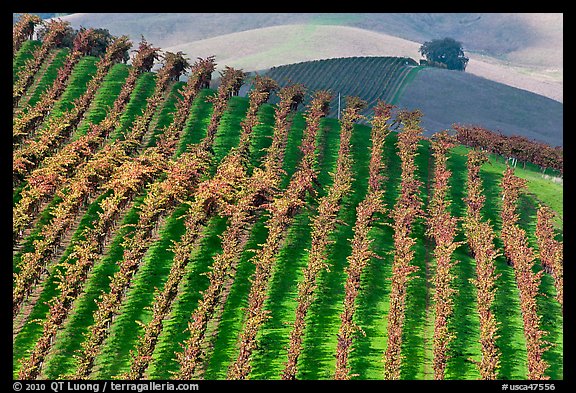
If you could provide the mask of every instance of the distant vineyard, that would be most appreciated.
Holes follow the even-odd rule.
[[[268,74],[251,77],[242,70],[225,66],[214,81],[217,57],[188,59],[184,54],[163,52],[144,39],[136,45],[126,37],[114,37],[101,58],[86,55],[90,32],[83,33],[72,50],[14,36],[20,47],[13,55],[14,84],[23,87],[13,103],[13,378],[18,379],[527,379],[563,379],[563,236],[561,185],[543,178],[539,170],[511,166],[481,150],[459,144],[456,137],[443,129],[428,138],[422,136],[421,112],[396,108],[390,103],[414,64],[403,58],[334,59],[272,69]],[[362,67],[382,68],[382,78],[348,86],[347,71],[362,75]],[[341,93],[341,119],[327,117],[337,109],[337,92]],[[237,96],[242,85],[251,86],[246,98]],[[124,51],[131,49],[131,65],[122,62]]]
[[[359,97],[367,102],[367,106],[360,113],[364,115],[373,114],[373,109],[379,99],[395,105],[405,79],[410,73],[415,72],[420,68],[414,59],[402,57],[352,57],[348,58],[337,58],[311,61],[274,67],[267,71],[266,75],[274,79],[282,86],[291,83],[301,83],[313,90],[330,89],[335,95],[330,103],[329,117],[338,117],[338,93],[342,97],[352,95]]]

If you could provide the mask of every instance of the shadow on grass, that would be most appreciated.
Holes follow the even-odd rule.
[[[563,379],[563,316],[561,307],[559,302],[555,299],[556,291],[553,278],[549,273],[544,273],[541,279],[537,301],[537,313],[541,316],[540,325],[540,329],[546,332],[543,341],[549,342],[551,346],[543,355],[543,359],[550,365],[544,374],[555,380]],[[520,216],[519,222],[519,226],[526,231],[528,241],[534,252],[535,257],[533,270],[535,273],[542,270],[541,262],[538,258],[538,248],[537,239],[535,234],[537,218],[538,201],[535,195],[525,193],[520,195],[518,207],[518,212]]]
[[[14,373],[17,373],[21,361],[27,352],[33,348],[42,333],[42,324],[34,321],[38,320],[44,320],[49,312],[49,306],[47,302],[60,295],[60,291],[58,287],[59,280],[57,274],[64,271],[63,266],[55,265],[50,274],[45,281],[40,296],[36,302],[26,322],[13,342],[13,357]],[[79,239],[83,239],[82,232],[88,226],[92,227],[91,222],[98,218],[98,212],[101,211],[99,204],[104,197],[104,195],[94,201],[88,208],[72,238],[71,244],[73,244]],[[60,263],[65,261],[73,249],[70,245],[65,251],[59,261]]]
[[[187,209],[188,205],[180,205],[166,221],[160,232],[160,239],[150,247],[144,258],[138,272],[133,278],[131,287],[127,293],[126,298],[118,315],[111,326],[109,336],[103,344],[100,355],[96,359],[97,379],[109,379],[129,370],[131,361],[130,351],[134,349],[139,336],[143,330],[136,321],[148,322],[152,315],[150,308],[154,302],[155,288],[162,289],[169,273],[174,254],[171,248],[172,244],[180,239],[185,230],[183,218],[177,219],[184,215]]]
[[[188,117],[181,135],[175,156],[181,155],[186,149],[188,145],[199,143],[206,135],[206,130],[210,120],[211,115],[213,111],[213,105],[211,102],[207,101],[208,97],[215,96],[216,91],[212,89],[202,89],[193,100]]]
[[[108,246],[108,251],[100,260],[96,262],[85,284],[84,291],[75,301],[70,314],[61,331],[57,334],[52,352],[46,360],[44,373],[47,379],[53,379],[73,373],[77,368],[76,359],[72,356],[81,349],[81,345],[93,321],[93,314],[97,307],[95,301],[103,291],[109,291],[110,278],[118,269],[117,262],[123,258],[123,249],[122,244],[130,230],[123,225],[134,225],[138,220],[138,207],[142,202],[144,196],[136,197],[134,205],[127,213],[122,220],[120,229],[117,230],[115,235]]]
[[[414,221],[410,236],[417,241],[413,247],[414,253],[413,259],[410,264],[419,268],[416,272],[411,274],[412,280],[407,284],[406,295],[405,321],[402,332],[403,339],[402,344],[402,355],[405,356],[401,366],[401,379],[411,380],[424,379],[423,372],[429,365],[425,365],[425,349],[426,341],[432,337],[425,337],[426,311],[426,303],[427,293],[429,289],[426,280],[426,255],[427,251],[425,241],[425,219],[419,218]],[[415,160],[417,170],[414,177],[422,182],[419,197],[423,203],[422,209],[426,209],[428,194],[426,183],[431,172],[428,167],[430,151],[430,144],[426,139],[420,143]]]
[[[177,371],[179,367],[175,353],[184,351],[181,345],[189,336],[187,329],[191,316],[197,307],[199,301],[202,297],[202,292],[209,286],[209,280],[206,275],[216,253],[221,252],[221,241],[220,236],[227,227],[227,218],[216,216],[209,221],[203,235],[202,240],[198,248],[194,250],[179,289],[179,294],[172,307],[172,311],[164,324],[164,328],[159,337],[156,348],[148,371],[150,379],[171,379],[170,371]]]
[[[250,258],[255,254],[254,250],[258,248],[258,245],[265,242],[268,232],[265,226],[268,217],[263,215],[254,226],[249,239],[237,267],[234,280],[223,311],[221,321],[218,328],[218,333],[213,343],[212,356],[206,362],[204,379],[226,379],[228,365],[234,360],[238,352],[237,343],[238,335],[242,327],[246,308],[248,294],[250,290],[251,278],[255,269],[255,265],[251,262]]]
[[[393,245],[393,228],[387,224],[392,224],[388,216],[398,196],[401,170],[396,145],[397,137],[396,133],[391,133],[387,138],[383,154],[385,158],[386,166],[384,173],[386,177],[382,183],[385,190],[384,198],[387,210],[386,214],[376,216],[370,235],[374,240],[372,244],[372,250],[383,259],[372,258],[365,268],[361,278],[361,286],[356,303],[355,323],[362,328],[366,335],[359,333],[354,337],[353,350],[350,354],[349,363],[351,374],[358,374],[357,379],[382,379],[384,370],[383,358],[387,339],[387,321],[389,306],[390,279],[392,275]]]
[[[501,352],[500,362],[499,379],[525,379],[527,374],[526,361],[526,346],[523,331],[523,323],[519,301],[519,295],[515,279],[513,268],[507,264],[504,257],[500,256],[495,261],[495,273],[501,275],[496,281],[494,305],[495,318],[499,324],[498,331],[499,338],[495,342]],[[482,212],[484,219],[489,219],[496,235],[494,243],[496,249],[503,253],[503,245],[500,237],[501,225],[500,210],[501,203],[500,186],[502,175],[497,169],[486,162],[482,167],[481,176],[486,200]]]
[[[311,230],[310,226],[311,216],[316,216],[317,199],[310,196],[307,200],[307,209],[300,212],[289,229],[286,238],[286,243],[279,252],[270,287],[269,296],[265,307],[270,311],[270,317],[263,326],[260,334],[259,348],[255,355],[251,377],[258,379],[278,379],[284,367],[287,357],[286,349],[288,345],[290,332],[292,330],[297,304],[298,284],[302,277],[301,271],[308,263],[307,255],[310,245]],[[329,173],[334,170],[335,159],[338,148],[339,134],[333,130],[340,127],[334,122],[323,120],[318,136],[319,156],[319,170],[318,181],[326,187],[317,190],[319,196],[326,194],[328,190],[327,183],[333,183]],[[299,149],[286,156],[294,159],[297,154],[300,160],[302,155]]]
[[[287,347],[294,320],[294,314],[297,304],[296,299],[298,292],[297,285],[302,276],[301,271],[308,261],[307,250],[310,246],[310,211],[306,210],[298,214],[288,232],[286,243],[279,252],[269,291],[269,296],[265,308],[270,311],[269,317],[263,325],[259,337],[258,350],[254,353],[253,368],[250,378],[257,379],[278,379],[287,359]]]
[[[470,380],[479,379],[480,375],[474,363],[469,360],[470,358],[479,361],[481,357],[479,323],[479,317],[477,311],[477,295],[475,287],[469,280],[477,277],[475,260],[469,254],[469,247],[463,243],[453,254],[452,260],[458,263],[452,269],[454,275],[453,288],[459,291],[454,294],[454,309],[453,314],[449,321],[448,327],[456,335],[450,345],[450,351],[445,374],[446,379]],[[463,199],[466,195],[467,185],[467,159],[466,152],[450,154],[447,164],[451,173],[450,183],[451,215],[462,219],[466,213],[466,205]],[[454,240],[466,242],[459,220],[459,229]]]
[[[150,147],[155,146],[159,136],[165,131],[163,130],[172,123],[177,101],[182,98],[182,92],[186,84],[183,82],[177,82],[172,85],[170,92],[159,111],[157,111],[153,118],[152,122],[155,126],[149,139],[145,147]]]
[[[72,110],[74,107],[74,100],[83,95],[89,82],[93,77],[97,70],[97,65],[98,58],[91,56],[84,56],[76,65],[73,70],[66,88],[59,100],[55,103],[51,112],[51,116],[55,115],[60,116],[66,111]]]
[[[540,292],[544,296],[539,296],[537,300],[539,316],[541,314],[540,328],[548,334],[542,339],[551,343],[552,346],[543,354],[543,359],[550,365],[544,374],[548,376],[553,380],[560,380],[564,378],[563,369],[564,363],[563,340],[563,316],[560,304],[554,297],[556,293],[552,277],[546,273],[542,278],[540,288]]]
[[[317,281],[316,298],[309,310],[307,320],[307,327],[303,340],[303,347],[298,375],[298,379],[332,379],[334,371],[337,336],[340,324],[340,315],[344,292],[345,273],[344,269],[347,264],[347,257],[351,251],[350,240],[353,236],[353,229],[356,217],[356,206],[364,197],[367,189],[368,163],[370,156],[369,150],[370,146],[369,127],[356,125],[351,139],[353,163],[353,181],[350,193],[344,197],[338,217],[347,225],[338,225],[331,237],[335,242],[329,246],[327,256],[330,271],[322,271]]]

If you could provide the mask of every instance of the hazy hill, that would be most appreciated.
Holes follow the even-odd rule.
[[[423,112],[422,126],[430,132],[450,128],[453,123],[480,125],[486,128],[509,135],[516,134],[548,143],[554,146],[563,146],[563,104],[549,98],[466,73],[426,67],[420,70],[412,81],[406,87],[397,104],[400,108],[419,109]]]
[[[176,14],[144,13],[70,14],[62,18],[71,22],[75,26],[107,28],[114,35],[126,34],[137,43],[142,35],[150,42],[166,51],[183,51],[190,59],[215,55],[219,70],[227,65],[250,71],[264,72],[272,67],[314,60],[358,56],[392,56],[420,58],[418,47],[427,40],[449,36],[461,41],[470,60],[465,73],[452,73],[436,69],[419,72],[396,104],[402,106],[421,109],[424,113],[423,125],[430,131],[449,127],[455,122],[477,124],[509,134],[517,133],[557,145],[563,145],[563,14],[389,13],[328,14],[308,13],[214,13]]]
[[[324,58],[355,56],[410,56],[419,59],[418,47],[427,40],[449,36],[461,41],[471,59],[467,72],[541,94],[559,101],[563,100],[563,14],[439,13],[364,13],[345,14],[291,13],[220,13],[212,14],[202,13],[188,14],[130,13],[90,14],[74,14],[63,17],[75,26],[108,28],[113,34],[127,34],[135,41],[143,35],[154,44],[168,50],[182,50],[193,58],[209,52],[216,55],[220,64],[241,66],[249,71],[277,65]]]
[[[123,33],[138,37],[141,33],[154,42],[162,46],[169,46],[188,41],[193,41],[257,28],[291,24],[338,25],[354,27],[394,35],[411,41],[422,42],[435,38],[450,36],[462,42],[467,50],[493,56],[501,56],[527,64],[561,66],[562,62],[563,18],[562,14],[504,13],[248,13],[195,13],[191,14],[165,13],[131,13],[105,14],[91,13],[89,14],[74,14],[64,17],[74,24],[86,26],[92,24],[107,28],[116,33]]]
[[[272,68],[266,74],[284,85],[290,82],[301,82],[311,90],[330,89],[335,95],[331,105],[330,117],[336,117],[338,104],[336,95],[357,95],[369,102],[369,107],[362,113],[371,118],[376,100],[381,99],[394,104],[399,108],[420,109],[423,113],[422,125],[425,129],[424,134],[430,135],[443,129],[450,129],[454,123],[478,125],[493,130],[498,130],[508,135],[518,134],[554,145],[563,145],[563,104],[543,96],[464,72],[445,70],[428,67],[414,67],[410,65],[392,67],[391,59],[396,59],[403,65],[402,58],[370,57],[356,57],[304,62]]]
[[[373,57],[361,57],[339,58],[310,61],[274,67],[264,73],[276,81],[282,87],[296,82],[304,84],[309,92],[320,90],[329,90],[333,95],[328,116],[333,117],[339,117],[338,110],[345,106],[345,97],[355,95],[365,100],[368,106],[359,112],[370,119],[374,114],[373,109],[379,99],[394,104],[401,91],[405,80],[420,68],[416,62],[410,58],[396,57]],[[274,95],[270,100],[275,103],[280,100]],[[309,93],[303,102],[308,103],[311,96]]]

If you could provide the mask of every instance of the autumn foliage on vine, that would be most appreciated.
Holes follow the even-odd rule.
[[[213,123],[212,119],[220,119],[226,106],[229,96],[228,92],[235,88],[245,75],[229,67],[223,76],[223,82],[219,87],[217,96],[218,100],[214,104],[214,110],[208,128],[207,136],[197,145],[181,155],[169,168],[165,179],[150,186],[140,209],[139,220],[127,238],[124,243],[124,251],[119,271],[113,276],[110,285],[110,291],[102,294],[101,298],[97,301],[98,307],[94,314],[94,323],[91,327],[86,339],[82,344],[82,349],[78,357],[78,368],[75,374],[76,378],[85,378],[90,375],[95,358],[99,352],[102,343],[109,332],[109,322],[118,311],[126,289],[130,284],[132,278],[137,271],[144,255],[153,240],[152,236],[159,223],[159,219],[172,211],[178,203],[182,203],[192,193],[200,178],[207,170],[211,162],[212,156],[212,148],[215,132],[211,133],[210,128],[217,129],[218,124]],[[158,146],[160,151],[164,152],[175,147],[175,143],[179,138],[173,140],[159,139]]]
[[[119,124],[120,119],[138,78],[145,68],[138,68],[138,64],[149,67],[147,59],[156,56],[157,49],[151,46],[143,39],[133,61],[133,66],[111,110],[102,121],[96,124],[90,124],[89,129],[85,135],[68,144],[56,154],[47,158],[40,167],[33,171],[28,178],[28,185],[22,192],[22,198],[14,209],[13,241],[15,242],[21,238],[23,231],[37,213],[39,205],[55,193],[57,189],[63,189],[67,178],[69,183],[74,183],[78,178],[77,171],[93,161],[105,163],[107,154],[117,157],[125,152],[117,145],[106,150],[99,150],[106,141],[107,137]],[[97,171],[93,174],[85,171],[88,176],[95,180]],[[114,161],[111,157],[108,164],[115,165]],[[129,142],[124,142],[122,146],[126,146]],[[99,155],[94,157],[95,153],[100,151]],[[148,116],[152,117],[149,111]]]
[[[485,221],[480,221],[476,227],[477,235],[475,238],[475,247],[474,256],[476,263],[476,278],[470,280],[475,286],[477,290],[477,307],[480,323],[480,332],[481,358],[480,362],[475,362],[479,371],[481,378],[485,380],[494,380],[498,378],[498,373],[500,366],[501,351],[496,344],[496,340],[500,337],[498,334],[499,325],[494,314],[493,305],[497,286],[496,281],[500,275],[495,273],[495,259],[500,255],[495,249],[494,242],[495,234],[489,222]]]
[[[518,135],[507,136],[478,126],[470,126],[454,125],[453,127],[457,133],[457,138],[459,143],[475,148],[479,148],[502,156],[506,158],[515,158],[524,162],[530,162],[544,168],[552,168],[563,173],[563,150],[561,146],[553,147],[545,143],[540,142]]]
[[[297,365],[302,348],[302,340],[306,325],[305,318],[314,299],[317,278],[322,270],[328,269],[327,255],[328,245],[334,242],[330,237],[336,228],[337,218],[343,197],[349,192],[353,181],[352,170],[353,162],[350,151],[351,147],[350,141],[353,130],[354,123],[364,117],[358,112],[366,106],[366,102],[356,97],[346,97],[346,107],[341,117],[340,144],[332,185],[325,196],[320,199],[317,214],[311,221],[311,246],[308,256],[308,264],[303,270],[303,279],[298,286],[298,294],[296,300],[298,304],[295,314],[295,320],[291,331],[288,352],[288,360],[282,373],[282,379],[296,379]]]
[[[540,329],[541,316],[537,313],[537,300],[541,278],[543,271],[533,272],[533,268],[535,256],[533,250],[528,244],[525,231],[517,225],[518,216],[515,211],[519,195],[527,181],[516,177],[512,168],[508,166],[505,171],[501,182],[502,204],[501,210],[502,228],[501,235],[504,245],[504,253],[514,268],[517,286],[520,294],[520,305],[522,313],[527,352],[528,379],[536,380],[549,379],[545,372],[549,365],[542,357],[547,348],[546,343],[543,338],[546,333]]]
[[[66,233],[71,227],[82,205],[86,203],[89,195],[95,193],[97,188],[96,180],[103,176],[113,167],[119,164],[121,160],[121,152],[117,152],[106,147],[93,161],[79,169],[75,177],[70,182],[66,190],[59,193],[62,201],[52,209],[51,213],[53,217],[50,223],[42,227],[40,237],[33,241],[33,250],[22,255],[21,261],[19,266],[20,270],[14,274],[13,303],[13,318],[16,316],[24,300],[36,285],[47,265],[58,250],[58,246]]]
[[[266,206],[271,216],[266,225],[268,229],[268,236],[264,245],[256,251],[252,261],[256,266],[248,299],[247,317],[244,323],[239,339],[239,353],[237,358],[228,369],[228,379],[244,379],[248,378],[251,368],[252,353],[256,345],[256,336],[262,324],[268,317],[268,313],[264,308],[264,303],[267,297],[267,290],[272,269],[275,262],[277,253],[284,238],[285,232],[292,222],[295,214],[305,203],[306,195],[313,190],[313,185],[317,175],[317,171],[315,167],[316,153],[316,137],[319,127],[319,120],[325,116],[327,107],[326,98],[330,94],[326,92],[317,92],[318,99],[313,101],[314,105],[310,109],[306,115],[307,123],[301,148],[303,155],[296,171],[291,178],[287,187],[282,193]],[[351,104],[357,101],[351,99]]]
[[[35,139],[23,141],[19,148],[14,151],[13,158],[13,184],[19,184],[30,171],[36,168],[41,161],[61,146],[77,127],[91,104],[96,93],[113,64],[121,59],[121,55],[131,46],[127,36],[122,36],[109,45],[103,58],[98,61],[95,74],[89,81],[83,94],[73,102],[73,107],[59,116],[53,116],[49,117],[37,134]],[[13,127],[13,134],[14,138],[27,136],[25,132],[19,130],[24,126],[20,124],[20,119],[16,117]]]
[[[213,319],[216,307],[222,296],[223,289],[226,282],[233,279],[231,268],[241,253],[247,239],[244,235],[254,221],[254,216],[259,206],[254,205],[256,197],[262,188],[268,186],[267,181],[262,181],[260,168],[255,168],[252,176],[248,178],[244,177],[237,183],[239,187],[235,192],[234,203],[220,203],[220,212],[229,218],[229,224],[222,236],[222,252],[215,256],[211,269],[208,274],[209,286],[203,293],[197,307],[192,315],[188,328],[190,336],[183,345],[184,352],[176,354],[180,367],[179,371],[173,375],[180,379],[192,379],[199,371],[203,354],[202,347],[208,322]],[[290,122],[288,118],[294,99],[298,99],[303,91],[301,86],[291,86],[280,89],[281,100],[276,109],[274,133],[273,140],[280,141],[285,140]],[[275,150],[269,149],[264,160],[279,153]],[[278,149],[284,149],[285,145],[278,145]]]
[[[450,214],[450,202],[448,198],[449,187],[448,183],[451,173],[447,168],[447,153],[455,144],[455,138],[447,133],[447,131],[443,131],[434,134],[431,138],[431,144],[434,160],[433,187],[431,200],[428,205],[427,230],[427,235],[431,237],[435,244],[433,254],[436,261],[436,267],[433,278],[434,288],[433,302],[435,309],[433,344],[433,359],[434,379],[444,379],[450,343],[455,336],[449,329],[448,322],[453,313],[454,297],[457,291],[453,287],[454,276],[451,270],[457,262],[452,261],[452,254],[461,243],[454,241],[456,235],[458,219]]]
[[[41,25],[43,23],[41,18],[37,15],[24,13],[20,14],[19,19],[13,26],[13,55],[15,55],[21,47],[24,42],[32,39],[35,28],[37,25]]]
[[[22,258],[21,269],[15,276],[15,287],[13,291],[13,316],[15,317],[23,301],[39,279],[42,271],[56,251],[61,239],[71,227],[81,207],[87,203],[90,196],[96,193],[98,187],[113,175],[115,168],[129,159],[129,154],[147,129],[148,123],[155,111],[151,108],[147,108],[142,116],[137,120],[126,139],[106,146],[95,154],[91,159],[77,169],[76,173],[58,193],[63,200],[52,210],[53,218],[50,224],[44,227],[41,233],[41,238],[34,241],[34,251],[24,254]],[[157,93],[150,98],[160,100],[162,90],[166,88],[165,84],[159,83]],[[156,149],[161,153],[169,148],[160,146]],[[179,134],[173,134],[173,139],[178,140]],[[168,73],[165,69],[163,73],[166,80]],[[159,103],[155,101],[150,107],[154,107]],[[169,140],[171,145],[175,145],[174,141]]]
[[[486,198],[483,193],[482,182],[480,175],[480,169],[483,163],[487,162],[488,159],[486,153],[479,150],[473,149],[469,151],[467,158],[467,194],[463,199],[466,204],[466,213],[464,218],[463,227],[473,257],[477,248],[477,237],[484,235],[478,229],[478,224],[482,221],[481,210],[484,204]]]
[[[514,175],[514,169],[509,166],[507,166],[501,181],[502,197],[501,213],[502,223],[501,236],[504,246],[504,254],[509,264],[514,266],[513,251],[515,251],[511,245],[513,236],[517,234],[517,232],[514,227],[516,226],[519,219],[519,216],[516,211],[519,196],[526,184],[526,180],[518,177]]]
[[[242,130],[237,150],[241,156],[248,157],[249,154],[250,144],[249,144],[253,129],[259,123],[257,113],[262,104],[268,101],[271,92],[277,90],[279,87],[275,80],[258,75],[253,80],[254,87],[249,94],[249,107],[246,115],[244,119],[241,123]]]
[[[498,337],[498,325],[493,310],[493,306],[496,290],[496,281],[500,275],[495,273],[495,259],[500,255],[495,249],[494,241],[495,235],[489,221],[482,221],[481,210],[485,202],[480,174],[480,168],[487,160],[486,153],[473,149],[468,152],[467,167],[467,194],[463,199],[466,204],[466,213],[463,220],[463,227],[469,248],[476,263],[476,277],[469,280],[477,289],[477,308],[479,316],[480,328],[481,360],[475,363],[483,380],[497,380],[500,363],[501,352],[495,343]]]
[[[107,189],[112,189],[112,195],[106,198],[100,203],[101,211],[98,218],[83,233],[83,239],[73,244],[72,251],[63,264],[63,269],[58,275],[58,282],[59,296],[52,299],[47,317],[42,323],[43,331],[30,356],[23,362],[19,372],[19,379],[35,379],[41,370],[42,363],[52,346],[52,342],[59,328],[65,321],[71,310],[73,302],[81,292],[89,272],[102,253],[105,240],[109,238],[112,229],[122,210],[129,202],[145,181],[164,169],[163,158],[158,155],[148,154],[126,162],[116,170],[112,181],[102,188]]]
[[[13,86],[13,108],[17,107],[21,99],[32,84],[37,71],[41,68],[42,64],[47,57],[49,53],[62,39],[70,24],[69,22],[58,19],[59,20],[53,20],[47,23],[47,27],[48,31],[44,37],[42,44],[33,52],[32,58],[27,61],[22,69],[18,72],[17,79]]]
[[[43,322],[43,333],[29,358],[24,362],[19,375],[21,379],[33,379],[38,375],[43,361],[51,347],[52,340],[59,326],[65,321],[74,300],[79,294],[90,270],[102,252],[105,240],[110,237],[115,221],[119,218],[122,211],[137,193],[141,192],[145,184],[170,169],[174,172],[173,179],[184,181],[190,162],[189,154],[179,165],[169,165],[170,155],[166,155],[170,146],[175,147],[173,140],[178,140],[180,132],[171,132],[171,138],[163,140],[168,146],[157,146],[146,149],[141,155],[130,160],[124,159],[121,165],[115,167],[109,181],[101,186],[102,191],[112,191],[111,195],[100,201],[101,211],[98,218],[92,223],[92,227],[84,230],[83,239],[73,245],[73,250],[64,265],[64,269],[60,276],[60,297],[56,298],[50,308],[50,316]],[[180,55],[175,55],[165,60],[163,68],[158,71],[158,82],[154,93],[149,99],[149,104],[126,138],[117,145],[128,151],[135,146],[145,131],[152,114],[147,114],[151,107],[155,107],[169,80],[182,71]],[[201,60],[195,64],[195,73],[183,91],[195,93],[182,100],[178,103],[180,110],[189,109],[192,97],[197,93],[203,80],[202,72],[205,67],[211,68],[212,62]],[[173,122],[184,126],[179,118]],[[170,130],[176,131],[173,125]]]
[[[365,267],[373,257],[380,258],[371,249],[372,240],[369,236],[376,214],[385,212],[385,205],[383,199],[384,191],[381,187],[384,180],[383,172],[386,167],[382,160],[385,140],[390,131],[388,121],[391,117],[392,106],[380,100],[374,109],[374,116],[372,123],[371,139],[372,143],[369,167],[368,190],[364,200],[356,207],[356,222],[354,228],[354,236],[352,240],[352,250],[347,259],[348,265],[345,270],[347,276],[344,288],[345,292],[343,311],[340,316],[341,321],[336,352],[336,367],[334,379],[350,379],[349,356],[353,349],[352,345],[354,336],[360,328],[354,323],[354,317],[356,310],[356,301],[360,288],[362,274]]]
[[[536,235],[538,243],[538,256],[545,271],[551,274],[554,280],[554,284],[556,291],[556,299],[560,304],[563,311],[563,242],[556,240],[553,223],[554,213],[548,206],[542,204],[537,211],[537,218]]]
[[[405,316],[406,289],[409,282],[412,278],[411,274],[419,269],[411,263],[414,252],[411,248],[416,242],[410,235],[413,222],[417,217],[422,216],[421,201],[419,195],[419,189],[422,183],[415,176],[416,167],[415,162],[416,151],[421,137],[422,129],[419,124],[422,113],[418,111],[404,111],[398,113],[397,117],[404,129],[398,134],[398,146],[402,172],[399,197],[391,213],[394,231],[394,258],[392,268],[392,277],[390,297],[390,310],[388,315],[387,336],[387,346],[384,357],[385,363],[384,379],[400,379],[400,375],[402,360],[401,348],[402,344],[402,332]]]
[[[29,138],[34,137],[36,128],[40,125],[55,103],[65,90],[70,76],[75,66],[82,57],[89,53],[93,45],[95,37],[94,30],[90,29],[84,29],[79,31],[74,40],[72,49],[65,59],[63,66],[59,68],[56,78],[51,86],[43,92],[38,101],[32,106],[28,105],[20,112],[13,125],[13,135],[14,143],[19,143],[22,137],[25,136]]]
[[[143,326],[144,332],[140,335],[136,348],[132,353],[133,360],[129,372],[125,374],[125,379],[142,379],[150,361],[165,319],[177,294],[179,284],[189,263],[192,250],[197,244],[200,238],[202,229],[221,204],[231,203],[239,185],[244,179],[246,175],[244,169],[247,164],[248,157],[240,153],[249,144],[253,129],[258,124],[257,115],[257,110],[268,98],[270,91],[276,88],[275,82],[268,78],[264,79],[256,78],[259,82],[250,95],[250,103],[247,115],[242,123],[242,130],[239,147],[231,151],[218,166],[214,177],[199,184],[185,218],[185,232],[181,239],[173,246],[174,258],[167,280],[162,290],[157,290],[155,295],[151,321]]]

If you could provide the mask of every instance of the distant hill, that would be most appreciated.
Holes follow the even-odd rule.
[[[480,125],[486,128],[509,135],[515,134],[542,141],[555,146],[563,146],[563,104],[543,96],[463,72],[444,70],[436,68],[426,67],[418,72],[413,79],[405,88],[397,103],[398,106],[409,109],[420,109],[424,114],[421,126],[434,131],[450,128],[453,123]]]
[[[218,36],[231,33],[272,26],[300,24],[317,25],[335,25],[353,27],[396,36],[410,41],[423,42],[435,38],[450,36],[462,42],[466,50],[494,57],[502,57],[529,65],[529,64],[562,67],[563,15],[558,13],[541,14],[527,13],[195,13],[191,14],[181,13],[92,13],[88,14],[73,14],[65,18],[74,24],[92,25],[108,28],[111,32],[128,34],[136,38],[143,34],[153,42],[164,47]]]
[[[314,60],[361,57],[405,57],[419,60],[418,48],[425,40],[447,36],[460,40],[470,60],[465,73],[451,73],[436,69],[417,73],[398,101],[397,105],[421,109],[424,113],[423,125],[429,130],[448,128],[455,122],[478,124],[507,133],[517,133],[556,145],[562,145],[563,109],[563,14],[436,14],[414,13],[390,14],[348,14],[280,13],[235,14],[225,13],[207,14],[107,13],[103,14],[72,14],[61,18],[75,26],[106,28],[114,35],[127,34],[137,43],[142,35],[150,42],[166,51],[183,51],[190,59],[215,55],[219,70],[231,66],[254,72]],[[334,84],[355,76],[339,72]],[[331,75],[321,75],[316,78],[327,78]]]
[[[335,95],[357,95],[369,102],[369,108],[362,113],[369,116],[377,99],[382,99],[404,109],[420,109],[423,113],[422,125],[426,135],[445,129],[450,129],[453,123],[477,125],[509,135],[518,134],[554,145],[563,145],[563,105],[552,99],[464,72],[445,70],[429,67],[416,67],[405,58],[383,57],[357,57],[312,61],[274,67],[265,73],[283,85],[292,82],[303,83],[309,90],[330,89]],[[337,117],[338,102],[336,96],[331,103],[330,117]]]
[[[421,68],[413,59],[398,57],[353,57],[349,58],[338,58],[323,60],[318,60],[274,67],[267,71],[259,72],[274,79],[282,86],[292,83],[302,83],[309,92],[325,89],[330,90],[334,96],[331,103],[329,117],[338,117],[338,93],[341,97],[341,108],[345,105],[344,99],[346,95],[356,95],[367,101],[368,107],[361,113],[367,116],[373,116],[373,108],[379,99],[393,104],[399,95],[402,86],[407,76]]]
[[[44,19],[48,19],[58,17],[62,17],[68,15],[70,15],[70,13],[31,13],[37,15],[41,18]],[[19,19],[20,13],[13,13],[13,23],[16,23]]]
[[[181,50],[193,58],[212,51],[223,64],[240,66],[249,71],[303,61],[336,57],[367,56],[408,56],[419,59],[418,47],[426,40],[450,36],[462,42],[466,53],[471,58],[467,72],[547,96],[561,102],[563,97],[563,14],[498,13],[224,13],[91,13],[63,16],[75,26],[107,28],[114,35],[126,34],[138,41],[142,35],[152,43],[166,50]]]

